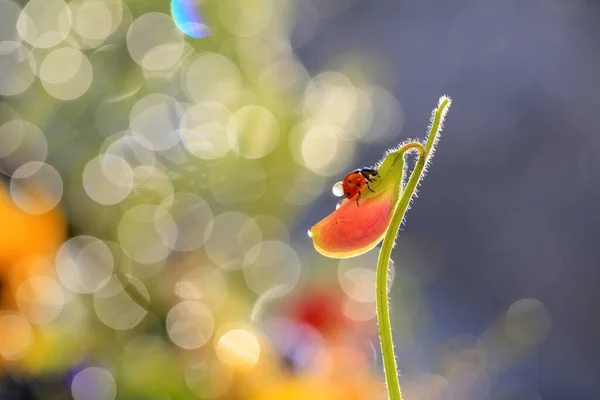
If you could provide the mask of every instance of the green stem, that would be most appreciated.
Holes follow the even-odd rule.
[[[386,234],[383,240],[379,256],[376,275],[376,289],[377,313],[384,370],[389,400],[402,400],[396,361],[394,351],[391,325],[389,315],[388,282],[388,271],[392,249],[398,232],[420,179],[423,177],[426,164],[430,159],[432,155],[441,130],[444,117],[450,104],[450,98],[442,97],[432,116],[432,120],[425,146],[417,142],[410,143],[397,150],[403,157],[407,151],[416,149],[419,153],[419,157],[395,210]]]

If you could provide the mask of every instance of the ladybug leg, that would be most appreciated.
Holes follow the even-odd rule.
[[[369,190],[374,193],[375,191],[371,189],[368,182],[367,183],[366,185]]]
[[[361,193],[361,191],[359,191],[358,194],[356,201],[357,205],[358,208],[359,206],[359,200]]]
[[[379,176],[378,174],[374,174],[369,177],[365,177],[367,181],[368,182],[372,182],[376,181],[376,178],[374,178]]]

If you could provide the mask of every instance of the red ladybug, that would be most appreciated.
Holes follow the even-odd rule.
[[[365,187],[373,192],[368,183],[375,181],[375,177],[379,176],[378,171],[374,169],[368,168],[361,168],[353,171],[346,176],[342,182],[343,194],[347,199],[351,199],[358,194],[356,201],[358,207],[358,201],[360,197],[361,192]]]

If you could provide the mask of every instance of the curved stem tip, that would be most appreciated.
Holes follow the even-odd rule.
[[[398,151],[402,157],[409,151],[415,149],[419,152],[419,157],[407,183],[404,187],[383,241],[379,255],[376,276],[376,291],[377,315],[384,370],[389,400],[402,400],[397,368],[393,345],[392,331],[389,314],[388,284],[388,270],[393,246],[398,232],[419,182],[425,174],[425,168],[432,156],[442,128],[444,118],[451,103],[450,98],[443,96],[440,100],[437,108],[433,111],[427,139],[424,146],[418,142],[411,142],[401,147]]]

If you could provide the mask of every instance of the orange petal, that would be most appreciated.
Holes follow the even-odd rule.
[[[309,234],[317,251],[323,255],[333,258],[347,258],[357,256],[374,248],[384,237],[396,206],[399,201],[404,173],[404,156],[397,150],[388,153],[378,168],[379,176],[369,185],[372,190],[363,189],[357,203],[356,197],[345,202],[332,213],[310,229]]]
[[[337,258],[347,258],[363,254],[377,245],[383,238],[391,219],[394,204],[393,187],[385,191],[377,193],[369,198],[359,200],[359,206],[354,198],[344,204],[334,212],[311,228],[310,232],[312,236],[313,243],[318,252],[328,257]]]

